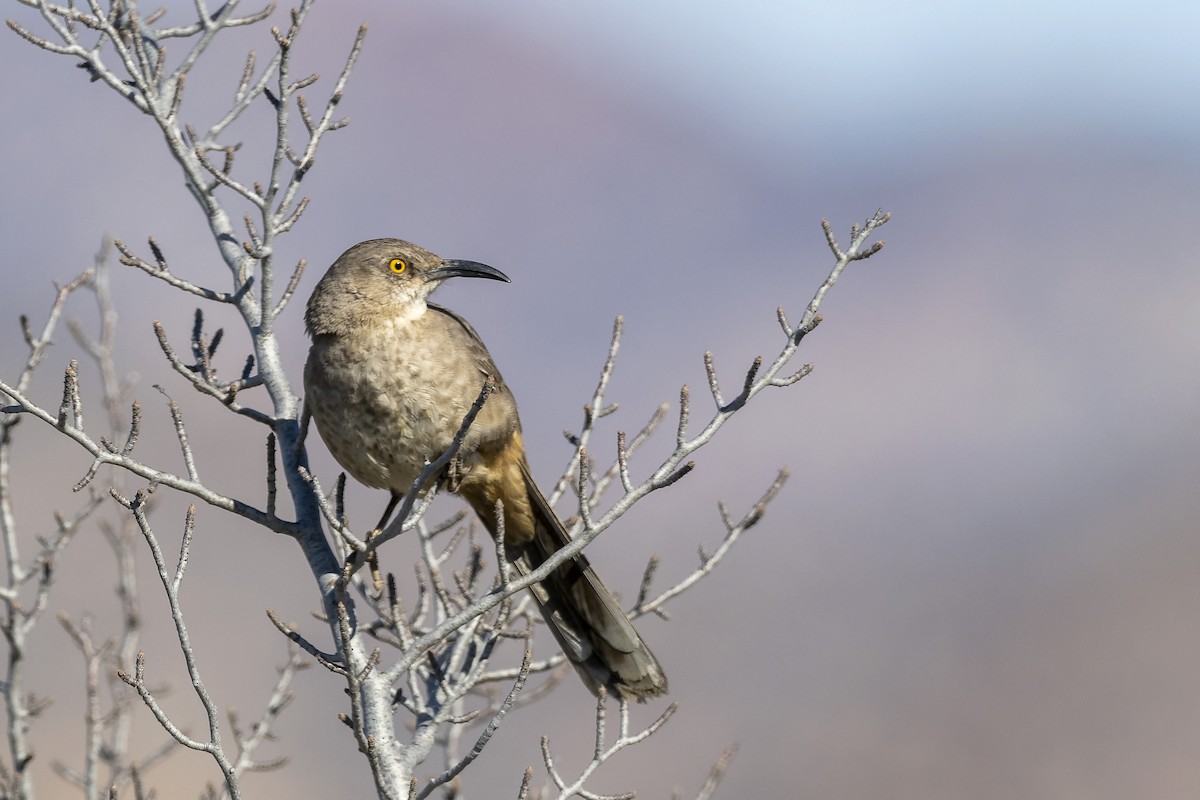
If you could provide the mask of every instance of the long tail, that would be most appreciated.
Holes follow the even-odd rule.
[[[667,692],[667,680],[660,665],[614,597],[607,589],[584,556],[580,555],[555,570],[548,579],[530,588],[543,616],[563,651],[590,690],[596,695],[601,685],[621,697],[642,701]],[[532,479],[527,465],[522,458],[521,469],[534,513],[537,534],[514,554],[514,565],[526,575],[570,541],[570,536]]]

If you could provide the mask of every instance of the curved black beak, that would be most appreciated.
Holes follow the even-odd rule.
[[[492,279],[510,283],[509,278],[501,271],[493,267],[478,262],[463,260],[443,260],[439,266],[425,273],[426,280],[439,282],[454,277],[468,277]]]

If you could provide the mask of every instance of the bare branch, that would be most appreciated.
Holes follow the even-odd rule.
[[[542,736],[542,748],[543,762],[549,776],[559,790],[558,800],[566,800],[571,797],[578,796],[594,800],[632,800],[636,795],[636,791],[613,795],[599,795],[584,788],[587,781],[601,765],[607,762],[621,750],[644,740],[661,728],[677,709],[677,703],[670,703],[662,714],[643,730],[635,734],[629,732],[629,703],[625,698],[619,701],[620,726],[618,736],[611,745],[606,745],[606,694],[602,689],[597,701],[595,742],[592,759],[570,785],[556,770],[550,751],[548,737]]]
[[[309,667],[309,663],[302,659],[299,646],[289,645],[288,660],[278,671],[278,677],[263,711],[248,733],[236,729],[235,736],[239,751],[238,757],[233,766],[235,774],[242,775],[249,771],[259,772],[283,767],[289,760],[285,758],[268,761],[258,761],[253,757],[256,750],[271,737],[273,727],[279,716],[291,703],[294,697],[291,686],[298,672]],[[231,728],[233,724],[233,713],[231,712]]]
[[[277,629],[291,640],[294,644],[314,658],[322,666],[334,673],[343,676],[347,675],[347,670],[339,661],[338,656],[321,652],[318,648],[280,619],[272,609],[266,609],[267,616]]]
[[[688,419],[689,417],[689,390],[687,385],[683,385],[680,390],[679,401],[679,418],[676,437],[677,447],[682,447],[686,441]],[[714,396],[719,398],[719,393]]]
[[[733,744],[721,754],[713,765],[705,782],[694,800],[711,800],[724,777],[733,759],[738,751],[738,744]]]
[[[178,406],[160,385],[154,387],[168,399],[168,406],[181,450],[189,480],[196,483],[200,483],[194,460],[194,456],[189,443],[181,412]]]
[[[477,758],[501,724],[504,717],[513,706],[528,677],[532,654],[529,639],[527,638],[523,659],[515,682],[501,705],[478,738],[472,749],[464,758],[431,781],[417,796],[417,800],[424,800],[435,788],[448,782],[458,775]]]
[[[638,613],[658,613],[666,602],[685,591],[714,569],[739,539],[744,532],[761,520],[767,506],[775,497],[782,488],[788,477],[788,471],[784,469],[779,471],[776,477],[764,493],[741,520],[733,522],[725,515],[723,505],[721,509],[726,529],[726,533],[720,545],[715,552],[702,558],[700,566],[686,577],[648,602],[640,594],[634,610]]]
[[[274,516],[276,503],[277,489],[276,439],[274,432],[270,432],[267,438],[267,514]]]
[[[711,394],[718,409],[724,408],[725,404],[720,391],[715,369],[714,358],[711,351],[704,352],[704,364]],[[683,431],[681,426],[679,441],[683,442]]]
[[[256,409],[240,405],[234,399],[241,388],[245,388],[251,382],[244,380],[222,386],[205,379],[203,370],[198,366],[194,368],[184,364],[175,353],[166,336],[165,330],[160,322],[154,321],[154,329],[158,343],[169,363],[176,372],[184,377],[200,392],[216,398],[232,411],[266,425],[271,425],[275,422],[272,417]]]

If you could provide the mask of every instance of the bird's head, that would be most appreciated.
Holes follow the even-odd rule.
[[[472,261],[444,259],[412,243],[397,239],[375,239],[358,243],[347,250],[337,259],[318,283],[308,302],[305,318],[309,334],[339,333],[375,319],[415,319],[426,311],[426,298],[443,282],[453,277],[472,277],[508,281],[504,273],[490,266]]]

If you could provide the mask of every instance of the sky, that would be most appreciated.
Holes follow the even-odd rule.
[[[753,356],[779,352],[778,304],[796,319],[831,264],[819,223],[828,217],[840,236],[881,207],[893,212],[882,253],[847,270],[798,358],[816,369],[795,387],[762,395],[701,452],[693,475],[643,503],[588,550],[609,586],[632,598],[646,558],[662,556],[661,583],[684,576],[721,538],[716,501],[744,510],[784,465],[792,477],[765,516],[712,576],[639,627],[665,666],[680,712],[660,732],[601,771],[595,790],[694,797],[712,761],[733,742],[740,747],[717,797],[1174,798],[1197,789],[1200,540],[1197,326],[1200,278],[1189,239],[1200,204],[1200,58],[1193,44],[1200,14],[1192,5],[704,2],[561,4],[530,0],[514,4],[351,2],[318,6],[295,53],[321,75],[312,97],[331,85],[360,21],[370,25],[364,52],[341,107],[352,124],[327,139],[305,184],[314,200],[280,255],[310,262],[296,296],[305,298],[326,264],[359,239],[400,235],[448,257],[485,261],[508,273],[511,286],[446,286],[438,300],[473,320],[519,400],[534,474],[549,484],[571,454],[559,431],[576,428],[602,363],[613,316],[624,315],[625,339],[609,395],[622,406],[595,446],[602,455],[686,384],[704,401],[703,351],[712,350],[725,386],[736,386]],[[148,122],[70,65],[8,35],[0,49],[6,81],[0,227],[9,260],[0,307],[0,374],[9,380],[24,357],[15,317],[43,315],[53,287],[87,267],[105,235],[140,247],[153,234],[178,273],[218,285],[223,278],[201,218]],[[292,545],[202,507],[183,599],[218,704],[250,712],[263,702],[284,648],[262,610],[272,608],[321,637],[311,577]],[[186,345],[194,304],[137,272],[117,267],[118,343],[146,412],[145,457],[180,470],[160,385],[184,408],[201,472],[223,491],[262,497],[260,436],[183,385],[159,356],[149,324],[160,318],[178,349]],[[250,793],[369,795],[369,774],[339,722],[338,680],[318,668],[303,674],[268,755],[292,754],[288,768],[248,779]],[[591,699],[567,684],[539,708],[511,716],[464,782],[465,797],[515,796],[524,766],[540,767],[539,736],[550,735],[561,766],[581,765],[590,754]],[[43,796],[64,792],[48,764],[81,760],[81,659],[49,616],[30,647],[45,664],[35,687],[57,701],[35,727]],[[27,549],[52,508],[68,509],[88,459],[31,421],[18,428],[18,518]],[[49,611],[90,617],[99,637],[117,625],[110,557],[94,532],[64,555]],[[147,558],[142,563],[147,657],[180,720],[200,726]],[[266,30],[237,30],[188,86],[184,116],[202,122],[227,103],[247,48],[270,49]],[[200,755],[179,752],[149,774],[162,797],[193,796],[216,775]],[[80,350],[61,332],[33,392],[53,407],[66,362]],[[253,108],[233,130],[246,171],[255,170],[269,113]],[[297,302],[279,328],[296,388],[307,345]],[[241,369],[245,340],[230,315],[210,309],[209,325],[226,325],[225,375]],[[163,495],[155,514],[164,537],[181,531],[184,499]],[[383,499],[352,487],[351,516],[370,525]],[[160,740],[149,717],[139,720],[138,746],[148,752]],[[651,443],[634,474],[647,474],[670,446]],[[337,474],[330,457],[313,444],[314,464],[327,485]],[[8,15],[37,31],[38,16],[14,4]],[[67,314],[95,323],[83,298]]]
[[[1090,4],[1086,10],[1071,2],[983,4],[929,2],[901,5],[889,3],[609,3],[573,9],[544,1],[488,8],[492,18],[513,20],[535,32],[541,42],[617,84],[646,83],[707,118],[723,134],[770,149],[772,163],[779,164],[780,151],[817,141],[834,150],[825,134],[837,121],[814,124],[815,108],[847,121],[866,111],[889,132],[884,143],[875,136],[860,140],[893,162],[895,148],[910,153],[962,146],[973,137],[1044,135],[1088,123],[1123,131],[1186,131],[1197,124],[1195,104],[1179,103],[1195,85],[1195,56],[1182,37],[1200,25],[1200,12],[1187,3],[1157,3],[1134,10],[1121,3]],[[792,169],[806,158],[793,150]],[[853,135],[862,129],[842,125],[843,133]]]

